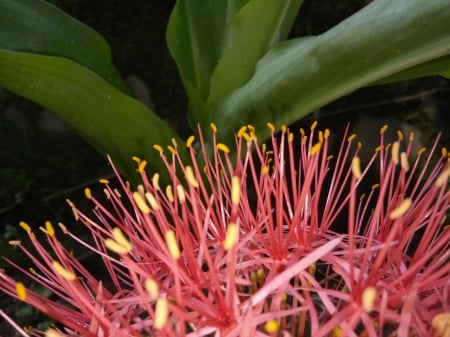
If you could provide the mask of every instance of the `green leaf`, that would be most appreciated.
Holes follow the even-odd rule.
[[[448,75],[448,56],[450,52],[450,35],[449,31],[450,13],[447,0],[424,1],[420,0],[376,0],[335,27],[320,36],[288,41],[273,48],[259,61],[254,75],[246,85],[234,91],[222,100],[216,107],[215,122],[224,141],[232,142],[232,136],[241,125],[252,124],[258,128],[261,140],[268,135],[265,123],[270,121],[276,125],[284,124],[288,125],[328,103],[361,87],[377,83],[396,75],[408,77],[414,75],[424,76],[426,71]]]
[[[127,88],[112,63],[111,52],[107,42],[97,33],[49,3],[41,0],[0,0],[0,48],[16,51],[63,57],[76,62],[92,70],[108,82],[124,92],[129,92]]]
[[[89,142],[103,154],[110,154],[118,168],[132,178],[136,178],[136,174],[131,161],[131,156],[137,156],[148,161],[149,171],[157,171],[163,176],[167,171],[159,157],[159,153],[152,148],[155,143],[165,146],[174,138],[180,145],[184,143],[169,126],[155,115],[144,105],[118,90],[89,69],[69,60],[58,57],[8,51],[0,48],[0,85],[16,93],[40,104],[56,114],[71,125]],[[182,157],[187,153],[182,145],[179,150]]]
[[[245,84],[253,74],[257,61],[273,46],[287,37],[303,0],[178,0],[170,18],[167,33],[168,46],[176,62],[191,104],[191,120],[203,124],[209,123],[212,118],[211,105],[231,91]]]

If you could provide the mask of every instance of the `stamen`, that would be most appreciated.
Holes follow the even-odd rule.
[[[316,144],[312,146],[310,153],[311,156],[313,156],[320,150],[322,146],[322,142],[320,142],[316,143]]]
[[[27,292],[26,288],[22,282],[17,282],[16,285],[16,293],[19,299],[23,301],[25,301],[27,296]]]
[[[156,211],[160,209],[160,207],[156,199],[152,193],[148,192],[145,195],[146,200],[147,200],[151,207],[153,211]]]
[[[151,300],[154,301],[158,298],[159,294],[159,289],[158,284],[155,280],[151,278],[147,278],[144,282],[144,286]]]
[[[170,202],[173,202],[174,200],[173,192],[172,191],[172,187],[171,185],[167,185],[165,190],[166,194],[167,197]]]
[[[59,222],[58,225],[64,234],[67,234],[68,232],[67,228],[63,223]]]
[[[240,201],[240,196],[241,190],[240,185],[240,181],[239,177],[235,176],[233,177],[232,178],[231,199],[233,205],[238,205]]]
[[[266,332],[270,334],[278,332],[280,328],[279,322],[277,320],[273,319],[266,321],[264,328]]]
[[[187,181],[192,187],[197,188],[200,186],[195,178],[192,167],[190,166],[186,166],[186,172],[185,174]]]
[[[273,124],[269,122],[267,123],[266,124],[266,125],[270,130],[272,133],[275,133],[275,129],[276,130]]]
[[[9,245],[14,246],[18,246],[22,243],[21,242],[20,240],[11,240],[7,243],[9,243]]]
[[[50,221],[46,221],[45,224],[46,233],[51,237],[54,237],[55,233],[54,229]]]
[[[447,181],[450,176],[450,167],[449,167],[442,172],[441,172],[435,182],[435,186],[440,187],[444,185]]]
[[[445,312],[447,313],[440,313],[433,317],[431,324],[435,331],[434,337],[446,337],[450,335],[450,312]]]
[[[170,255],[175,259],[179,259],[181,255],[176,238],[175,232],[172,230],[168,230],[165,235],[165,238],[167,246],[169,250]]]
[[[187,148],[191,148],[192,145],[195,140],[195,136],[193,135],[189,136],[189,137],[186,142],[186,146]]]
[[[217,133],[217,127],[214,123],[210,123],[210,126],[213,132],[213,133]]]
[[[31,231],[31,227],[26,223],[22,221],[19,222],[20,227],[21,227],[28,233],[32,232]]]
[[[246,132],[247,128],[247,126],[242,126],[238,131],[237,133],[237,137],[240,138],[241,138],[244,133]]]
[[[154,328],[160,330],[164,327],[167,321],[168,313],[168,302],[166,298],[159,298],[157,302],[156,303],[155,311]]]
[[[140,162],[138,166],[137,172],[142,173],[143,173],[147,164],[147,162],[148,161],[144,160]]]
[[[230,154],[230,151],[228,147],[224,144],[222,143],[218,143],[216,146],[217,150],[219,150],[223,152],[228,154],[229,152]]]
[[[371,286],[367,286],[364,290],[362,294],[362,306],[363,310],[367,313],[369,313],[373,310],[377,294],[376,288]]]
[[[183,186],[179,185],[176,186],[177,191],[177,195],[180,202],[180,203],[184,203],[186,199]]]
[[[129,253],[131,249],[118,243],[118,242],[110,238],[106,238],[104,242],[105,246],[110,250],[115,253],[120,255],[121,254],[125,254]]]
[[[409,162],[408,161],[406,152],[401,152],[400,157],[400,161],[402,169],[406,172],[408,172],[410,168]]]
[[[45,337],[64,337],[64,335],[55,330],[51,328],[49,328],[45,333]]]
[[[91,199],[92,198],[91,191],[89,188],[85,188],[84,190],[85,196],[87,199]]]
[[[318,121],[317,120],[313,122],[310,128],[311,131],[313,131],[316,127],[318,125]]]
[[[163,153],[164,152],[163,148],[159,145],[158,144],[154,144],[153,147],[154,149],[160,153]]]
[[[441,151],[442,157],[445,158],[446,158],[448,154],[448,151],[444,146]]]
[[[392,144],[391,154],[392,160],[396,166],[399,162],[399,153],[400,143],[397,141]]]
[[[141,159],[140,158],[136,156],[132,156],[132,160],[136,162],[138,165],[141,161]]]
[[[237,242],[239,238],[239,229],[236,223],[230,223],[228,226],[227,230],[226,237],[223,243],[224,247],[224,249],[228,251],[229,250],[233,248]]]
[[[72,281],[76,280],[76,275],[72,272],[68,270],[64,267],[57,261],[53,261],[52,264],[52,266],[56,274],[57,274],[63,278],[68,281]]]
[[[138,192],[133,192],[133,198],[137,206],[141,212],[145,214],[149,214],[150,213],[150,209],[147,205],[144,199],[140,193]]]
[[[101,178],[100,180],[99,178],[99,183],[105,184],[109,184],[109,180],[105,178]]]
[[[112,232],[113,237],[117,243],[121,245],[130,250],[132,249],[132,245],[124,235],[120,228],[119,227],[115,227]]]
[[[351,167],[353,175],[357,180],[361,179],[362,174],[361,171],[360,163],[360,159],[359,157],[355,157],[352,159],[352,163]]]
[[[169,145],[167,146],[167,147],[170,152],[174,155],[178,152],[176,150],[173,146]]]
[[[402,203],[398,206],[392,211],[391,211],[389,215],[389,219],[394,220],[399,218],[405,214],[411,206],[412,202],[411,198],[405,198]]]
[[[384,125],[380,128],[380,135],[383,135],[386,131],[388,129],[388,125],[386,124]]]
[[[402,131],[398,130],[397,129],[397,134],[399,141],[403,141],[404,137]]]

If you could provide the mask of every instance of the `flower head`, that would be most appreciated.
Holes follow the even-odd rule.
[[[59,228],[85,249],[94,253],[101,261],[103,277],[77,259],[77,255],[64,247],[50,221],[40,228],[48,240],[46,245],[28,224],[21,223],[35,249],[33,253],[20,242],[14,242],[31,260],[33,268],[27,269],[9,262],[35,282],[53,292],[51,299],[10,278],[5,272],[0,272],[0,290],[32,305],[58,322],[46,335],[93,336],[316,336],[376,336],[394,331],[400,336],[442,334],[444,324],[440,318],[450,311],[449,287],[450,283],[450,232],[445,223],[445,215],[450,206],[448,183],[450,171],[447,151],[431,166],[433,149],[425,160],[423,149],[416,157],[412,153],[413,136],[405,142],[402,135],[393,144],[385,144],[382,129],[380,145],[367,165],[363,168],[358,158],[359,144],[354,144],[355,135],[345,134],[336,157],[328,153],[330,130],[318,131],[316,122],[307,134],[303,129],[298,136],[282,126],[280,135],[276,137],[274,125],[268,123],[272,136],[268,143],[260,144],[253,126],[245,126],[237,132],[235,149],[216,140],[216,127],[212,125],[214,151],[209,155],[200,129],[197,149],[191,136],[186,143],[191,157],[189,164],[179,158],[176,142],[169,146],[167,157],[162,146],[155,146],[165,164],[171,181],[163,187],[158,174],[148,177],[145,171],[146,162],[134,157],[143,183],[134,189],[117,174],[118,189],[105,179],[100,180],[110,205],[104,205],[88,189],[84,192],[94,205],[95,220],[68,201],[76,220],[84,224],[92,236],[92,240],[84,240],[60,223]],[[370,168],[378,170],[378,180],[365,197],[360,194],[361,182],[366,179]],[[336,232],[336,225],[344,216],[346,227],[343,233]]]

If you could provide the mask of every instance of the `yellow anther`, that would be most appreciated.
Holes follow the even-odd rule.
[[[324,131],[319,130],[318,134],[319,142],[322,143],[324,139],[323,132]]]
[[[435,182],[435,185],[438,187],[440,187],[444,185],[447,181],[450,176],[450,167],[449,167],[442,172],[441,172]]]
[[[168,230],[165,234],[165,238],[167,246],[169,250],[170,255],[175,259],[179,259],[181,254],[179,249],[175,233],[173,230]]]
[[[316,143],[316,144],[312,146],[310,153],[311,156],[313,156],[320,150],[322,146],[322,142],[320,142]]]
[[[141,196],[145,196],[145,189],[143,185],[141,184],[140,183],[137,187],[137,191]]]
[[[281,129],[282,133],[285,133],[287,131],[287,127],[284,123],[282,126],[281,124]]]
[[[161,176],[157,173],[155,173],[152,177],[152,185],[155,190],[160,190],[159,181],[159,177]]]
[[[431,324],[435,331],[434,337],[446,337],[450,336],[450,312],[446,312],[435,315],[433,318]]]
[[[30,273],[34,275],[38,274],[37,273],[35,269],[31,267],[30,266],[29,271]]]
[[[266,275],[265,270],[263,268],[259,268],[256,272],[256,279],[258,282],[263,283],[265,281]]]
[[[186,142],[186,147],[189,148],[190,148],[195,140],[195,136],[194,135],[190,135],[192,136],[189,136]]]
[[[304,129],[302,128],[300,128],[299,131],[302,137],[306,135],[304,134],[306,134]]]
[[[328,128],[324,130],[324,136],[325,140],[327,138],[329,138],[330,134],[330,130]]]
[[[132,245],[124,235],[120,228],[119,227],[115,227],[112,231],[112,234],[115,241],[122,246],[130,251],[132,249]]]
[[[412,130],[409,134],[409,141],[412,142],[414,140],[415,136],[414,132]]]
[[[184,190],[183,186],[179,185],[177,185],[176,188],[178,199],[181,202],[179,203],[184,203],[186,199]]]
[[[380,184],[378,183],[374,184],[373,184],[371,188],[373,189],[371,190],[374,190],[380,187]]]
[[[240,201],[240,196],[241,190],[240,185],[240,181],[239,177],[235,176],[233,176],[232,179],[231,198],[232,204],[234,205],[238,205]]]
[[[336,327],[335,326],[331,332],[331,336],[329,337],[343,337],[344,335],[343,336],[343,331],[341,327],[337,326]]]
[[[151,278],[147,278],[144,282],[144,286],[151,300],[154,301],[158,298],[159,294],[159,288],[158,284],[155,280]]]
[[[140,162],[137,169],[137,172],[142,173],[143,173],[147,164],[147,162],[148,161],[144,160]]]
[[[50,328],[48,329],[47,329],[45,333],[45,337],[63,337],[65,336],[57,331],[57,330]]]
[[[109,184],[109,180],[105,178],[101,178],[100,180],[99,178],[99,182],[103,184]]]
[[[378,146],[374,149],[374,152],[380,152],[383,148],[384,147],[380,145]]]
[[[91,191],[89,188],[85,188],[84,191],[85,196],[87,199],[91,199],[92,198]]]
[[[26,288],[22,282],[17,282],[16,285],[16,293],[19,299],[23,301],[25,301],[27,296],[27,292]]]
[[[292,142],[294,139],[294,134],[291,132],[289,132],[288,137],[288,142]]]
[[[311,264],[313,265],[310,265],[308,269],[308,273],[312,276],[314,276],[316,272],[317,269],[315,264]]]
[[[171,138],[171,141],[174,148],[177,148],[178,145],[176,139],[175,138]]]
[[[397,130],[397,134],[399,141],[403,141],[404,137],[403,133],[401,132],[403,131]]]
[[[30,233],[31,231],[31,227],[26,223],[22,221],[19,222],[20,227],[22,227],[26,232]]]
[[[245,140],[246,142],[250,142],[252,140],[252,136],[245,132],[241,135]]]
[[[442,157],[445,158],[447,157],[448,153],[447,149],[444,147],[443,147],[441,151]]]
[[[222,143],[218,143],[216,146],[217,150],[219,150],[223,152],[228,154],[229,152],[230,154],[230,151],[228,147],[224,144]]]
[[[363,310],[367,313],[370,313],[374,308],[375,301],[377,297],[377,292],[375,287],[369,286],[364,289],[364,290],[362,294],[361,302]]]
[[[140,158],[136,156],[132,156],[132,160],[136,162],[138,165],[141,161],[141,159]]]
[[[112,239],[108,238],[104,241],[106,247],[113,252],[117,254],[126,254],[130,252],[130,249],[120,244],[116,241]]]
[[[407,156],[406,152],[401,152],[400,157],[400,161],[402,169],[406,172],[408,172],[410,168],[410,167]]]
[[[396,166],[399,162],[399,153],[400,143],[397,141],[392,144],[391,154],[392,160]]]
[[[71,200],[70,199],[66,199],[66,203],[72,208],[75,206]]]
[[[163,148],[159,145],[158,144],[154,144],[153,147],[154,149],[160,153],[163,153],[164,152]]]
[[[61,263],[57,261],[53,261],[52,264],[53,270],[54,268],[55,273],[62,277],[64,279],[68,281],[73,281],[77,278],[76,277],[75,273],[72,272],[63,267]]]
[[[352,163],[351,167],[353,175],[355,178],[355,179],[359,180],[361,177],[362,176],[360,163],[360,159],[359,157],[355,157],[352,159]]]
[[[224,247],[225,250],[229,250],[233,248],[236,244],[239,238],[239,229],[236,223],[230,223],[228,226],[227,230],[226,237],[223,243]]]
[[[380,135],[383,135],[386,131],[388,129],[388,125],[386,124],[384,125],[380,128]]]
[[[172,192],[172,187],[171,185],[167,185],[165,191],[165,193],[169,201],[172,202],[174,201],[173,190]]]
[[[351,134],[347,139],[348,143],[349,142],[353,141],[356,137],[356,134]]]
[[[247,129],[247,126],[243,126],[238,130],[237,135],[237,137],[241,138],[244,132],[245,133]]]
[[[155,310],[155,314],[154,323],[153,325],[155,329],[160,330],[166,325],[169,312],[168,304],[168,300],[165,298],[159,298],[156,303]]]
[[[314,121],[311,126],[310,129],[312,131],[317,127],[318,123],[318,121]]]
[[[193,170],[191,166],[186,166],[186,170],[185,175],[187,181],[192,187],[197,188],[200,186],[195,178],[195,176]]]
[[[399,218],[405,214],[408,210],[412,204],[412,202],[411,198],[405,198],[400,205],[395,208],[395,209],[391,211],[389,215],[389,219],[394,220]]]
[[[270,334],[278,332],[280,328],[280,325],[278,321],[274,319],[271,319],[267,321],[264,326],[265,331]]]
[[[64,234],[67,234],[68,232],[67,228],[63,223],[59,222],[58,225]]]
[[[114,188],[113,190],[114,194],[118,197],[116,198],[121,198],[121,195],[117,188]]]
[[[253,133],[256,131],[255,127],[253,125],[249,124],[247,126],[250,132]]]
[[[160,209],[160,207],[155,197],[152,193],[148,192],[144,194],[146,199],[153,211],[156,211]]]
[[[423,154],[426,150],[426,148],[424,147],[422,147],[418,150],[417,155],[419,155]]]
[[[262,174],[268,174],[270,169],[268,165],[264,165],[266,166],[263,166],[261,172],[262,170]]]
[[[12,246],[17,246],[21,244],[21,241],[19,240],[11,240],[7,243]]]
[[[55,233],[54,229],[50,221],[46,221],[45,224],[46,233],[51,237],[52,237],[56,234]]]
[[[170,152],[174,155],[178,152],[176,150],[173,146],[169,145],[167,146],[167,147]]]
[[[213,132],[213,133],[217,133],[217,127],[214,123],[210,123],[210,126]]]
[[[272,133],[274,133],[276,129],[275,128],[273,124],[269,122],[265,124],[267,125],[266,126],[269,128]]]
[[[267,147],[265,143],[264,142],[261,146],[261,150],[263,154],[266,153]]]
[[[145,214],[149,214],[150,213],[150,209],[146,203],[141,193],[137,192],[134,192],[133,194],[133,198],[137,206],[141,212]]]

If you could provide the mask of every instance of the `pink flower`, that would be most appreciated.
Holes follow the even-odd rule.
[[[270,144],[259,144],[255,130],[250,126],[241,128],[236,137],[236,148],[231,150],[216,139],[216,128],[212,124],[214,152],[209,156],[199,129],[199,150],[194,149],[192,136],[186,143],[192,163],[183,162],[177,152],[177,144],[169,145],[169,156],[157,145],[170,177],[169,185],[161,186],[158,173],[148,178],[145,172],[146,161],[135,158],[143,183],[134,189],[117,174],[119,189],[114,188],[105,178],[101,180],[110,205],[106,206],[86,188],[86,196],[93,202],[95,218],[84,213],[69,201],[76,219],[84,224],[92,235],[92,240],[81,239],[60,223],[60,228],[86,251],[91,251],[101,262],[101,271],[81,264],[77,255],[63,246],[49,221],[41,229],[47,239],[46,243],[26,223],[21,223],[34,247],[32,252],[20,242],[14,242],[31,260],[33,268],[27,269],[8,261],[37,284],[52,291],[53,297],[45,297],[9,277],[5,272],[0,272],[0,290],[32,305],[56,321],[56,326],[44,333],[48,336],[388,336],[448,336],[450,328],[450,232],[445,224],[445,215],[450,207],[448,180],[450,173],[449,157],[445,149],[436,163],[431,164],[437,141],[426,159],[422,149],[416,157],[411,153],[413,137],[405,142],[400,132],[398,142],[384,144],[384,128],[380,133],[381,142],[367,166],[362,169],[353,135],[345,135],[336,158],[328,155],[329,130],[317,131],[314,122],[308,136],[302,129],[299,142],[285,126],[277,139],[273,125],[267,124],[272,133]],[[368,178],[370,168],[379,170],[378,181],[365,197],[361,197],[361,181]],[[348,225],[345,234],[336,233],[336,227],[343,215]],[[35,329],[33,335],[44,335]]]

